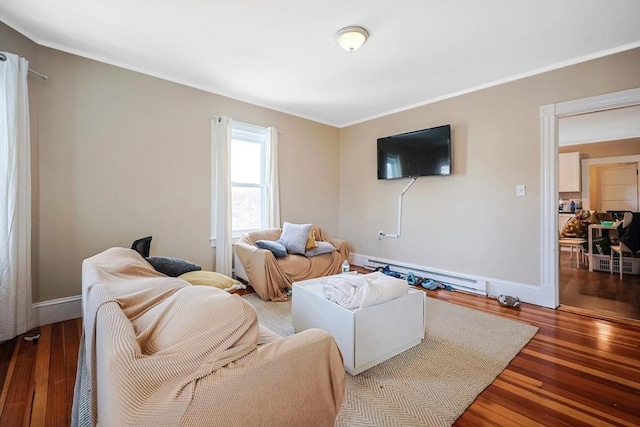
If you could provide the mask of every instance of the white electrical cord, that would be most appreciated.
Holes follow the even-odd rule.
[[[378,231],[378,239],[389,238],[393,238],[398,239],[401,235],[402,213],[403,196],[416,181],[419,177],[412,177],[409,183],[405,187],[399,196],[398,201],[398,213],[397,226],[397,230],[396,234],[389,234],[383,231]]]

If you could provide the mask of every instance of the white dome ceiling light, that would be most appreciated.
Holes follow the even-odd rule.
[[[341,48],[349,52],[353,52],[357,50],[368,40],[369,34],[367,30],[361,27],[357,26],[350,26],[342,29],[336,34],[336,38]]]

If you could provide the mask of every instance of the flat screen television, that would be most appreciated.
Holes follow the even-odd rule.
[[[396,135],[377,139],[377,157],[378,179],[383,180],[410,177],[441,175],[450,175],[452,170],[451,139],[450,124]]]

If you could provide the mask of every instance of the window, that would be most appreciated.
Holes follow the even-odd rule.
[[[212,156],[211,245],[216,248],[216,271],[230,275],[232,266],[232,246],[235,241],[247,232],[265,228],[279,227],[280,221],[278,165],[278,130],[274,127],[265,128],[235,121],[227,116],[219,117],[215,116],[211,118],[212,130]]]
[[[266,228],[267,222],[267,144],[268,136],[267,129],[234,121],[232,125],[231,147],[230,151],[231,163],[230,167],[231,181],[231,195],[232,237],[239,237],[246,232]]]

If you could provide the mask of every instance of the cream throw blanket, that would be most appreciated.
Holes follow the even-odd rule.
[[[198,381],[210,375],[223,366],[239,359],[256,349],[259,330],[255,309],[243,299],[214,288],[190,286],[187,282],[159,274],[141,257],[133,260],[129,249],[113,248],[83,262],[83,301],[85,334],[92,388],[92,416],[94,424],[119,426],[132,425],[142,426],[181,425],[198,388]],[[105,389],[119,392],[100,395],[97,391]],[[98,371],[97,366],[112,368]],[[109,337],[96,341],[95,336]]]
[[[349,309],[365,308],[392,300],[407,294],[409,288],[406,281],[393,277],[387,276],[380,272],[375,272],[364,275],[359,275],[345,274],[332,276],[326,279],[323,283],[323,291],[325,298]]]

